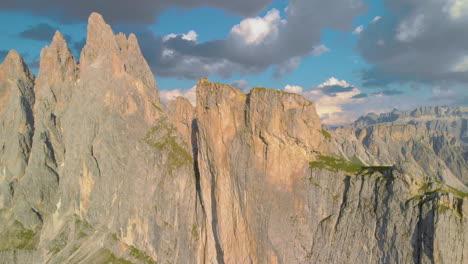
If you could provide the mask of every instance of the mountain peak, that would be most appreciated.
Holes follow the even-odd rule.
[[[2,79],[1,77],[6,75],[9,76],[18,76],[18,74],[20,74],[24,73],[30,77],[32,79],[33,79],[33,75],[29,70],[28,66],[25,63],[21,55],[15,50],[11,50],[7,55],[2,64],[0,64],[0,79]]]
[[[17,66],[24,64],[24,61],[21,55],[15,50],[11,50],[6,56],[2,65]]]
[[[41,82],[41,80],[49,80],[46,82],[50,83],[54,82],[58,80],[64,80],[70,78],[74,79],[75,74],[76,70],[76,62],[74,57],[69,49],[66,41],[60,31],[57,30],[54,36],[50,45],[45,47],[41,52],[40,60],[39,79],[38,81]]]
[[[53,43],[57,42],[61,42],[65,41],[65,40],[62,34],[59,30],[57,30],[54,35],[52,42]]]
[[[109,45],[116,47],[116,43],[114,34],[111,27],[106,23],[104,19],[100,14],[96,13],[92,13],[89,17],[88,21],[86,46],[92,45],[97,46],[101,48],[109,48]]]
[[[88,19],[88,24],[91,25],[107,25],[102,15],[96,12],[92,12],[94,13],[91,13]]]

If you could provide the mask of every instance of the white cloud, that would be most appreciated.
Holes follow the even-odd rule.
[[[371,22],[371,23],[375,23],[379,21],[382,17],[381,16],[377,16],[375,17],[374,17],[372,21]]]
[[[422,14],[414,16],[411,20],[405,20],[399,24],[398,28],[397,29],[396,39],[402,42],[408,42],[414,39],[420,35],[424,30],[424,22],[425,16]]]
[[[280,12],[276,9],[271,9],[262,19],[261,17],[249,18],[242,20],[239,24],[234,26],[231,30],[230,35],[232,37],[239,38],[245,43],[249,45],[257,45],[269,39],[274,40],[277,38],[279,30],[280,25],[287,23],[285,20],[281,20]]]
[[[360,35],[364,29],[364,27],[365,26],[361,25],[357,27],[353,30],[352,34],[356,35]]]
[[[458,19],[464,16],[468,15],[468,0],[452,0],[447,4],[450,5],[446,9],[449,13],[452,19]]]
[[[357,113],[350,111],[343,110],[344,105],[363,103],[367,98],[352,98],[355,96],[361,94],[361,91],[346,81],[332,77],[324,82],[302,93],[304,96],[315,103],[316,105],[317,114],[321,117],[323,123],[330,125],[339,125],[353,122],[358,117]],[[342,87],[344,92],[330,93],[325,90],[330,87]]]
[[[319,45],[315,47],[314,48],[312,52],[313,55],[315,56],[319,56],[326,52],[329,52],[330,50],[329,48],[322,44],[320,45]]]
[[[302,93],[303,89],[301,86],[289,85],[289,84],[284,87],[284,89],[285,91],[295,93]]]
[[[196,42],[197,40],[198,35],[194,30],[190,30],[188,33],[184,34],[176,34],[172,33],[167,35],[163,37],[163,41],[166,42],[169,40],[180,36],[183,40]],[[175,51],[171,49],[165,48],[163,48],[162,51],[162,56],[165,57],[171,57],[175,55]]]
[[[337,78],[333,77],[330,78],[321,84],[317,86],[320,88],[323,88],[329,86],[337,86],[348,87],[353,86],[346,81],[344,80],[338,80]]]
[[[196,106],[196,86],[193,86],[193,87],[187,90],[176,89],[172,90],[160,90],[159,93],[160,97],[163,102],[167,104],[167,102],[174,100],[178,97],[180,96],[184,97],[188,99],[192,105]]]
[[[182,36],[180,37],[184,40],[197,42],[198,35],[194,30],[190,30],[188,33],[184,34],[176,34],[172,33],[165,36],[163,38],[164,41],[167,41],[173,38],[175,38],[179,36]]]

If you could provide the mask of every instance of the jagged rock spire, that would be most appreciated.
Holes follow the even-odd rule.
[[[7,55],[4,60],[3,62],[0,66],[0,78],[3,76],[18,76],[18,74],[25,74],[27,75],[29,79],[34,79],[34,75],[30,72],[28,67],[25,63],[21,55],[15,50],[11,50]]]
[[[59,81],[72,80],[76,79],[76,72],[77,65],[75,59],[73,55],[69,49],[65,39],[62,34],[57,30],[51,42],[50,46],[44,48],[41,52],[40,67],[39,71],[38,82],[48,82],[50,83]]]

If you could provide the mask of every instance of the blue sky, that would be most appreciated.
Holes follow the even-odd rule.
[[[317,0],[241,0],[234,4],[230,1],[198,0],[180,1],[158,0],[152,4],[138,0],[128,7],[119,0],[103,0],[107,5],[99,5],[87,0],[81,4],[70,1],[69,5],[57,6],[53,0],[44,0],[40,6],[36,0],[15,1],[8,0],[0,6],[0,61],[8,50],[15,49],[21,53],[36,74],[40,50],[49,43],[56,28],[66,36],[73,54],[78,57],[86,35],[86,14],[98,10],[113,27],[115,32],[136,33],[144,54],[156,76],[163,101],[179,95],[193,98],[193,88],[198,78],[207,77],[214,81],[232,84],[247,91],[251,87],[260,86],[297,92],[317,102],[318,111],[325,123],[334,124],[346,123],[365,113],[387,111],[394,108],[407,109],[425,105],[467,105],[468,61],[468,37],[459,37],[468,33],[468,0],[449,0],[444,4],[436,0],[419,1],[389,0],[338,0],[325,2]],[[444,43],[444,39],[450,39],[450,44]],[[121,12],[130,7],[129,12]]]

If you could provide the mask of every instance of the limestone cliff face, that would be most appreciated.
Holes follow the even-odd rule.
[[[417,128],[412,126],[372,127],[361,130],[354,140],[352,129],[329,132],[323,131],[313,104],[300,96],[262,88],[255,88],[247,95],[229,86],[201,80],[197,88],[198,162],[202,200],[207,216],[204,232],[207,236],[203,251],[211,262],[227,263],[340,263],[351,260],[355,263],[450,263],[461,263],[466,255],[464,247],[468,235],[463,226],[467,219],[463,214],[467,188],[440,162],[434,162],[421,144],[408,147],[413,153],[400,152],[401,144],[419,142]],[[369,165],[390,165],[390,167],[366,167],[358,157],[365,157],[364,162]],[[453,237],[457,242],[443,243],[449,237]],[[351,162],[338,158],[348,158]]]
[[[466,176],[466,158],[463,154],[466,125],[457,110],[434,110],[437,118],[430,119],[433,110],[418,110],[421,114],[401,114],[388,123],[386,117],[362,120],[354,126],[330,131],[323,130],[314,105],[302,96],[264,88],[254,88],[248,95],[230,86],[201,79],[197,86],[197,104],[195,108],[185,99],[179,98],[165,106],[159,102],[157,85],[133,35],[115,34],[99,14],[93,13],[89,19],[87,40],[78,63],[72,55],[62,35],[57,31],[50,45],[41,52],[40,70],[36,80],[17,52],[11,52],[0,67],[0,242],[0,263],[345,263],[463,263],[467,257],[467,187],[461,182]]]
[[[32,113],[32,109],[35,101],[35,97],[33,89],[34,83],[34,76],[28,69],[20,55],[15,51],[11,51],[0,66],[0,136],[0,144],[1,148],[0,157],[0,171],[2,187],[0,195],[0,206],[4,206],[10,203],[9,186],[3,186],[3,183],[16,181],[24,176],[30,154],[34,129],[34,119]]]
[[[311,151],[320,149],[320,122],[313,105],[301,96],[256,87],[247,95],[236,89],[229,86],[210,82],[202,79],[197,88],[198,156],[202,202],[207,210],[206,226],[207,238],[205,249],[209,260],[227,263],[235,263],[239,261],[246,263],[279,262],[284,255],[284,261],[291,260],[295,245],[292,228],[287,228],[286,224],[290,216],[297,214],[307,214],[304,202],[307,196],[302,180],[308,169],[308,161],[312,160],[314,155]]]
[[[16,219],[14,210],[18,205],[15,198],[22,193],[17,190],[21,180],[25,178],[28,162],[31,156],[32,140],[34,133],[34,126],[33,107],[35,102],[34,85],[35,78],[28,68],[19,54],[15,51],[11,51],[0,66],[0,116],[1,120],[0,131],[0,217],[1,224],[0,229],[0,262],[11,263],[13,260],[13,254],[17,262],[29,262],[34,259],[36,253],[26,254],[19,253],[14,254],[12,249],[29,249],[37,246],[39,238],[35,230],[40,229],[40,224],[27,227]],[[22,236],[28,236],[27,241],[22,240]]]

